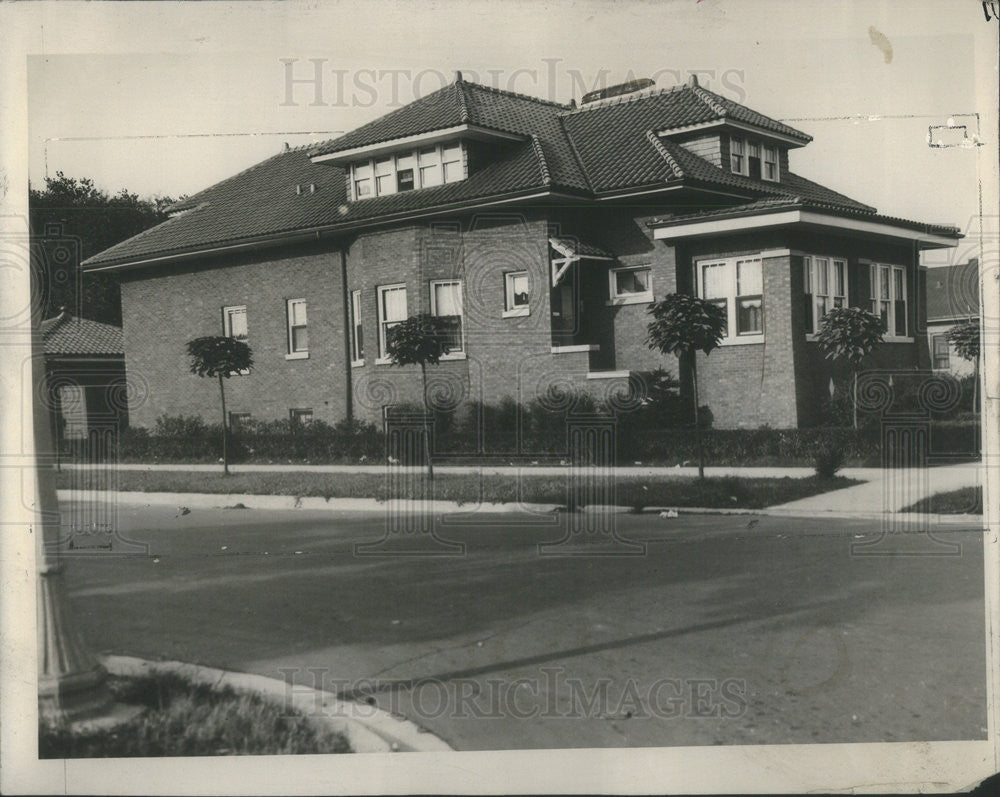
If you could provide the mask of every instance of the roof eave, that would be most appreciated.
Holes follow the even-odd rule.
[[[458,137],[489,141],[527,141],[528,136],[470,123],[463,123],[390,139],[361,146],[337,150],[325,150],[319,149],[309,157],[313,163],[328,165],[342,165],[373,157],[408,146],[423,146]]]
[[[279,231],[243,239],[232,239],[201,246],[154,252],[135,258],[128,258],[88,265],[90,259],[82,264],[84,271],[91,272],[121,270],[188,260],[219,253],[306,242],[441,214],[460,212],[480,207],[529,199],[559,198],[571,200],[588,198],[584,193],[572,188],[534,186],[523,190],[465,200],[363,219],[292,230]]]
[[[951,236],[935,232],[917,230],[882,219],[863,219],[789,204],[783,206],[731,213],[699,219],[668,220],[648,223],[656,239],[663,240],[698,237],[743,232],[750,230],[795,225],[816,226],[874,236],[904,239],[915,243],[920,250],[955,247],[963,236],[957,231]]]

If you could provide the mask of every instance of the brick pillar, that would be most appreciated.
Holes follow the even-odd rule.
[[[796,326],[793,322],[794,308],[802,302],[792,289],[791,257],[787,255],[764,258],[762,264],[766,336],[763,357],[761,382],[759,394],[759,423],[778,428],[789,428],[798,426],[797,392],[794,349]]]

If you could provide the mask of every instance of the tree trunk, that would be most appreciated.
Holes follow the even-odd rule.
[[[856,368],[853,372],[852,391],[853,424],[853,427],[856,431],[858,427],[857,404],[857,371]]]
[[[425,364],[421,361],[421,366],[423,389],[423,400],[425,412],[423,422],[423,433],[425,453],[425,457],[428,470],[428,480],[433,481],[434,477],[430,446],[430,438],[428,418],[429,410],[427,395],[426,370]]]
[[[698,467],[699,478],[704,480],[704,455],[700,425],[700,421],[698,383],[696,363],[696,351],[692,355],[691,367],[694,403],[694,419],[697,449],[699,462]]]
[[[220,374],[219,379],[222,413],[223,443],[223,453],[224,473],[225,477],[229,475],[228,458],[228,432],[229,434],[227,419],[223,378]]]

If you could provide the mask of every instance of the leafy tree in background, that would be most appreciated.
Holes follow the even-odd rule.
[[[843,360],[848,362],[852,375],[853,426],[857,430],[857,379],[861,361],[883,340],[885,328],[880,317],[863,309],[851,307],[835,307],[826,313],[820,321],[817,340],[826,358],[834,361]]]
[[[429,405],[427,390],[426,366],[438,364],[442,355],[447,354],[449,350],[447,341],[452,328],[444,318],[427,314],[418,314],[396,324],[389,329],[386,335],[386,353],[393,365],[401,366],[418,364],[421,369],[425,415],[423,424],[425,457],[428,470],[428,479],[433,481],[433,470],[428,423]]]
[[[704,455],[700,424],[696,353],[700,351],[707,355],[719,345],[723,337],[727,321],[725,310],[714,303],[689,295],[675,293],[652,305],[648,311],[653,318],[648,325],[647,344],[651,349],[689,359],[692,378],[694,405],[694,421],[699,460],[699,477],[704,479]]]
[[[251,349],[247,344],[232,337],[220,336],[205,336],[187,342],[187,351],[191,361],[191,372],[201,377],[218,378],[220,391],[223,427],[223,453],[224,475],[229,475],[228,448],[229,426],[227,415],[223,380],[252,369],[253,365]]]
[[[978,413],[978,391],[980,350],[981,346],[979,320],[971,318],[956,325],[947,333],[947,339],[961,357],[974,364],[973,397],[973,411]]]
[[[61,306],[74,315],[116,325],[122,324],[118,276],[102,273],[83,273],[81,296],[77,297],[76,278],[81,261],[166,220],[166,208],[176,200],[166,197],[142,199],[124,189],[113,195],[96,187],[91,179],[67,177],[62,171],[53,178],[45,178],[45,189],[29,188],[29,220],[34,244],[42,258],[42,289],[47,291],[46,315],[51,315]],[[65,263],[65,251],[73,251],[73,262]],[[75,245],[66,248],[66,241],[73,241]]]

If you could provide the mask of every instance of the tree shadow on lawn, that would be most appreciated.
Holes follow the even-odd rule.
[[[338,539],[299,555],[187,557],[165,553],[157,565],[149,559],[73,563],[68,579],[88,585],[72,600],[86,637],[96,649],[219,663],[265,659],[344,645],[414,644],[481,632],[544,612],[580,610],[622,612],[610,606],[644,594],[635,614],[607,618],[612,625],[643,623],[641,609],[660,588],[664,605],[677,608],[677,628],[706,623],[748,623],[779,619],[784,623],[848,622],[891,593],[914,607],[939,599],[926,585],[942,577],[942,567],[955,567],[949,599],[983,598],[981,546],[959,560],[851,558],[850,535],[776,538],[765,534],[734,539],[695,539],[649,542],[645,556],[596,558],[537,555],[537,543],[558,538],[558,531],[523,528],[508,532],[448,531],[448,537],[468,542],[466,556],[441,558],[412,557],[354,558],[349,540]],[[637,642],[624,636],[621,647]],[[745,518],[725,522],[747,524]]]

